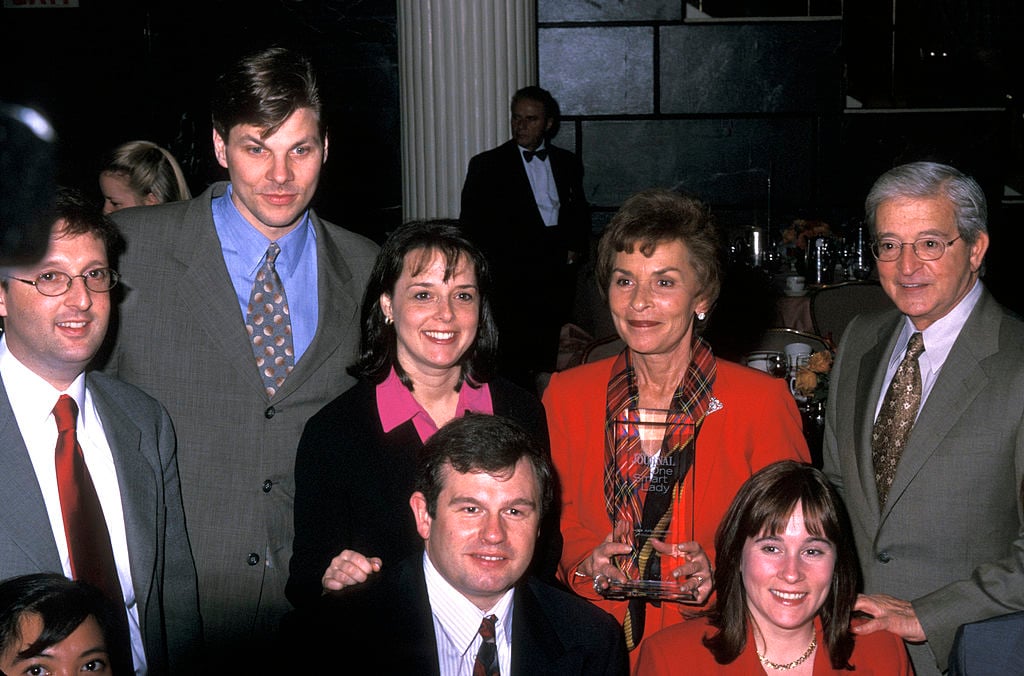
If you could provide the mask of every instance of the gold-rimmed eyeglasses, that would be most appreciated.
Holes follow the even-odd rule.
[[[34,286],[39,293],[45,296],[52,297],[60,296],[68,292],[76,278],[82,278],[87,289],[93,292],[103,293],[108,292],[117,285],[119,278],[119,273],[110,268],[97,268],[78,275],[69,275],[63,272],[55,271],[49,271],[41,273],[34,279],[23,279],[11,276],[5,278],[10,279]]]
[[[902,242],[893,238],[884,238],[871,243],[870,248],[873,255],[877,260],[884,262],[891,262],[897,260],[901,255],[903,247],[910,246],[919,259],[925,261],[933,261],[942,257],[946,249],[962,236],[958,236],[947,242],[934,237],[924,237],[911,242]]]

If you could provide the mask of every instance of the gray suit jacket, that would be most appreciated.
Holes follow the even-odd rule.
[[[194,200],[120,211],[114,215],[128,242],[119,264],[125,291],[107,370],[151,394],[167,408],[176,428],[184,506],[199,578],[200,605],[208,647],[222,655],[232,644],[261,638],[276,630],[280,618],[290,607],[284,595],[293,536],[294,461],[298,441],[307,418],[355,382],[345,371],[357,352],[361,298],[379,247],[368,239],[312,217],[317,243],[319,309],[316,336],[272,401],[268,400],[258,373],[238,303],[224,260],[212,217],[211,199],[225,192],[227,183],[216,183]],[[289,296],[302,293],[302,289],[288,289]]]
[[[95,401],[114,459],[124,515],[132,579],[150,674],[186,674],[201,644],[196,574],[185,526],[175,454],[174,432],[170,420],[158,403],[134,387],[98,372],[87,375],[87,386]],[[0,579],[35,572],[63,572],[41,491],[8,397],[13,395],[0,383],[0,477],[4,478],[0,494]]]
[[[885,508],[880,513],[874,480],[870,435],[886,367],[904,318],[897,310],[854,318],[844,334],[832,372],[824,438],[824,470],[841,493],[849,509],[867,593],[885,593],[911,601],[929,642],[908,647],[918,675],[944,671],[957,628],[961,624],[1024,609],[1024,542],[1020,498],[1024,468],[1024,323],[1004,310],[986,290],[966,322],[920,412],[897,469]]]

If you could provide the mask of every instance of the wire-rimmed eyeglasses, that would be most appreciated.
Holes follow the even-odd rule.
[[[60,296],[68,292],[76,278],[82,278],[87,289],[93,292],[103,293],[108,292],[117,285],[119,278],[119,273],[110,268],[97,268],[78,275],[69,275],[63,272],[55,271],[49,271],[41,273],[33,280],[7,276],[6,278],[34,286],[39,293],[45,296],[52,297]]]
[[[885,238],[871,243],[870,248],[873,255],[877,260],[884,262],[891,262],[897,260],[901,255],[903,247],[910,246],[919,260],[930,261],[936,260],[942,257],[946,249],[962,236],[958,236],[947,242],[934,237],[923,237],[911,242],[902,242],[893,238]]]

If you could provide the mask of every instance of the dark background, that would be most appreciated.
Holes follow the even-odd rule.
[[[639,188],[667,184],[694,190],[710,202],[726,227],[756,224],[777,229],[797,218],[825,219],[838,229],[858,219],[864,195],[877,174],[899,162],[926,158],[948,161],[980,179],[989,196],[993,245],[986,280],[1002,301],[1019,309],[1014,252],[1020,250],[1024,154],[1022,147],[1022,3],[1007,0],[697,0],[691,5],[712,21],[688,20],[686,3],[670,0],[538,0],[539,84],[552,90],[562,105],[564,124],[556,142],[576,150],[585,162],[587,194],[595,209],[595,235],[626,196]],[[135,0],[81,0],[77,8],[23,8],[27,5],[62,4],[56,0],[6,0],[0,14],[0,101],[32,105],[48,116],[58,131],[58,180],[96,193],[97,166],[104,152],[121,142],[142,137],[168,147],[181,160],[194,194],[225,175],[212,158],[208,106],[210,82],[226,63],[247,52],[273,43],[300,48],[312,56],[320,72],[331,135],[331,152],[314,205],[322,216],[378,240],[402,218],[396,15],[395,0]],[[638,77],[610,82],[598,58],[615,50],[645,64]]]

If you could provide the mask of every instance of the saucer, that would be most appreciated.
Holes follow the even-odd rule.
[[[787,289],[784,290],[784,294],[789,297],[800,297],[806,295],[808,289],[804,289],[799,291],[794,291]]]

